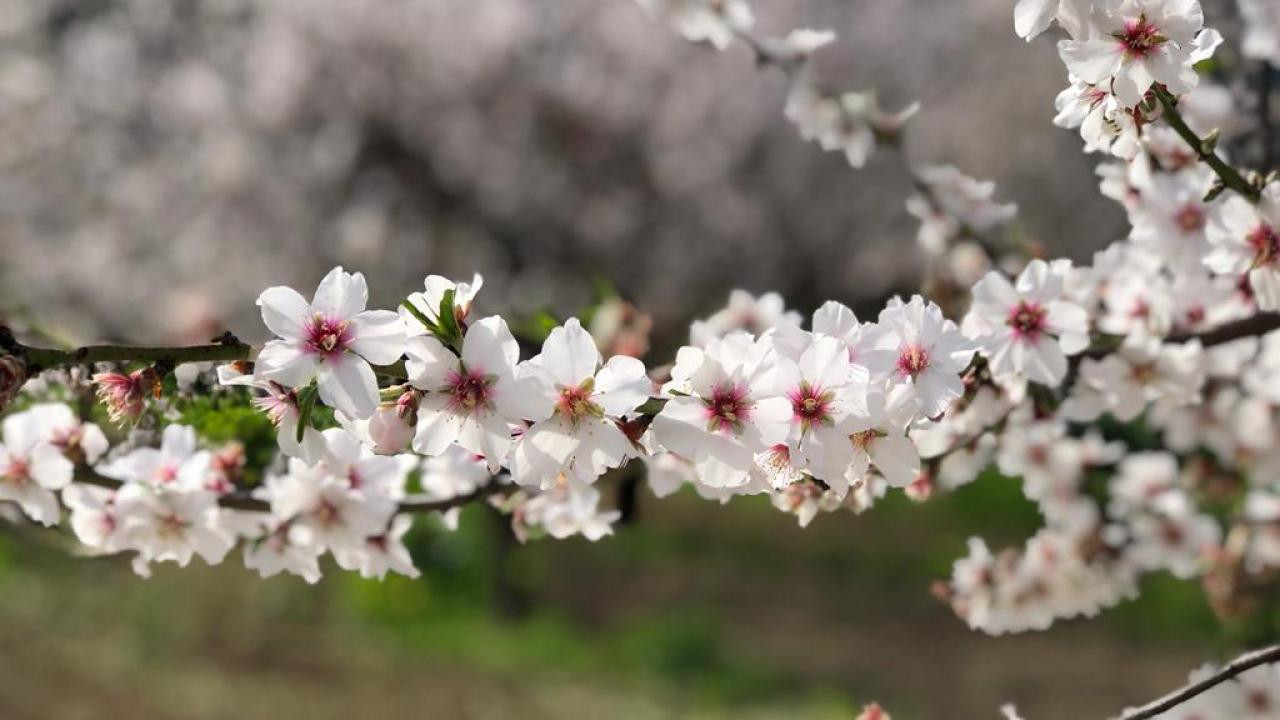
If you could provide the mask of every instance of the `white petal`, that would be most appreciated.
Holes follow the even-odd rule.
[[[281,340],[267,342],[255,359],[255,374],[265,379],[272,380],[288,387],[300,387],[307,384],[316,373],[318,362],[318,356],[304,351],[294,343]]]
[[[491,316],[481,320],[468,328],[463,343],[462,361],[468,370],[492,374],[499,374],[513,370],[519,358],[519,346],[512,335],[506,322],[500,316]]]
[[[367,304],[368,292],[367,284],[362,273],[347,273],[339,265],[329,272],[320,282],[312,302],[312,311],[325,313],[341,319],[350,318],[364,310]]]
[[[369,363],[355,355],[344,354],[328,360],[320,367],[318,374],[318,389],[321,400],[327,405],[341,411],[350,417],[360,419],[369,417],[377,410],[379,400],[376,377]]]
[[[303,324],[312,314],[311,308],[303,296],[293,289],[285,286],[276,286],[265,289],[260,295],[256,303],[260,306],[263,320],[267,327],[277,336],[288,339],[302,338],[306,333]]]
[[[591,335],[583,328],[577,318],[571,318],[561,327],[553,328],[543,344],[541,356],[541,366],[561,385],[567,387],[575,387],[594,375],[601,362],[600,354]]]
[[[351,328],[354,335],[351,346],[354,351],[375,365],[389,365],[399,360],[405,349],[406,337],[403,323],[396,313],[384,310],[363,311],[351,318]]]

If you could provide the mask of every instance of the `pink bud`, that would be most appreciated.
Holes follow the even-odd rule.
[[[406,450],[414,434],[416,417],[416,402],[412,411],[402,414],[402,405],[399,401],[394,405],[381,406],[368,421],[368,435],[376,453],[383,454],[396,454]]]

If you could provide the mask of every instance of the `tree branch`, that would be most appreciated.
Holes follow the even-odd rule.
[[[1158,84],[1153,86],[1154,92],[1164,111],[1165,120],[1196,154],[1198,158],[1212,168],[1224,185],[1254,203],[1259,200],[1261,193],[1259,189],[1250,183],[1236,170],[1217,155],[1212,142],[1202,139],[1190,128],[1177,110],[1177,100],[1162,86]]]
[[[1280,644],[1243,655],[1204,680],[1194,683],[1141,707],[1127,710],[1120,716],[1120,720],[1144,720],[1155,717],[1188,701],[1231,679],[1255,667],[1280,662]]]
[[[442,500],[419,500],[407,499],[399,502],[396,513],[422,514],[433,512],[441,512],[470,504],[504,492],[508,486],[491,481],[471,492]],[[254,512],[271,512],[270,502],[254,497],[242,489],[218,497],[218,505],[223,508]],[[125,485],[121,481],[101,475],[90,467],[79,467],[74,481],[86,484],[116,490]]]

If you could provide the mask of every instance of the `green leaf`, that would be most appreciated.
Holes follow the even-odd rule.
[[[454,308],[455,300],[455,289],[448,289],[443,295],[438,310],[438,334],[442,342],[456,349],[460,345],[461,337],[461,331],[458,325]]]
[[[305,433],[305,429],[310,426],[311,416],[315,406],[318,395],[318,390],[314,380],[312,383],[299,391],[298,399],[299,415],[296,433],[296,441],[302,442]]]
[[[438,334],[439,330],[436,324],[434,323],[414,305],[407,299],[399,303],[403,307],[429,331],[434,334]]]

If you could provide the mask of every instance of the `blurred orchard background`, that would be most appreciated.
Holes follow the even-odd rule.
[[[624,0],[11,0],[0,3],[0,305],[6,318],[64,340],[200,341],[224,326],[253,342],[266,337],[252,301],[269,284],[309,287],[334,263],[367,273],[376,306],[391,307],[430,273],[486,276],[481,312],[575,314],[609,287],[654,316],[653,357],[663,357],[685,337],[689,320],[720,307],[730,289],[777,290],[806,314],[827,298],[865,309],[918,284],[921,270],[902,159],[882,150],[862,172],[802,141],[782,116],[783,77],[758,70],[742,47],[723,54],[690,45]],[[469,508],[456,535],[420,522],[412,546],[425,578],[375,583],[336,573],[312,589],[293,577],[261,581],[236,565],[182,571],[162,565],[144,582],[120,559],[81,560],[56,536],[0,523],[0,718],[312,718],[852,718],[862,703],[879,699],[900,719],[990,717],[1009,699],[1035,720],[1100,717],[1173,688],[1205,656],[1277,632],[1278,612],[1241,626],[1217,621],[1194,586],[1157,576],[1138,602],[1043,633],[996,639],[972,633],[927,591],[978,531],[994,542],[1020,543],[1040,522],[1014,482],[994,477],[918,507],[898,495],[863,516],[825,515],[804,531],[761,499],[723,508],[684,495],[658,504],[643,490],[616,538],[518,545],[484,508]],[[1077,134],[1052,127],[1053,98],[1065,82],[1052,42],[1023,43],[1012,33],[1012,0],[799,0],[756,3],[760,28],[832,27],[842,39],[818,58],[821,75],[837,88],[876,88],[888,109],[921,99],[905,150],[915,162],[949,163],[999,183],[998,199],[1019,204],[1018,232],[1077,260],[1128,230],[1121,209],[1101,196]],[[1232,2],[1205,2],[1209,22],[1236,40]]]

